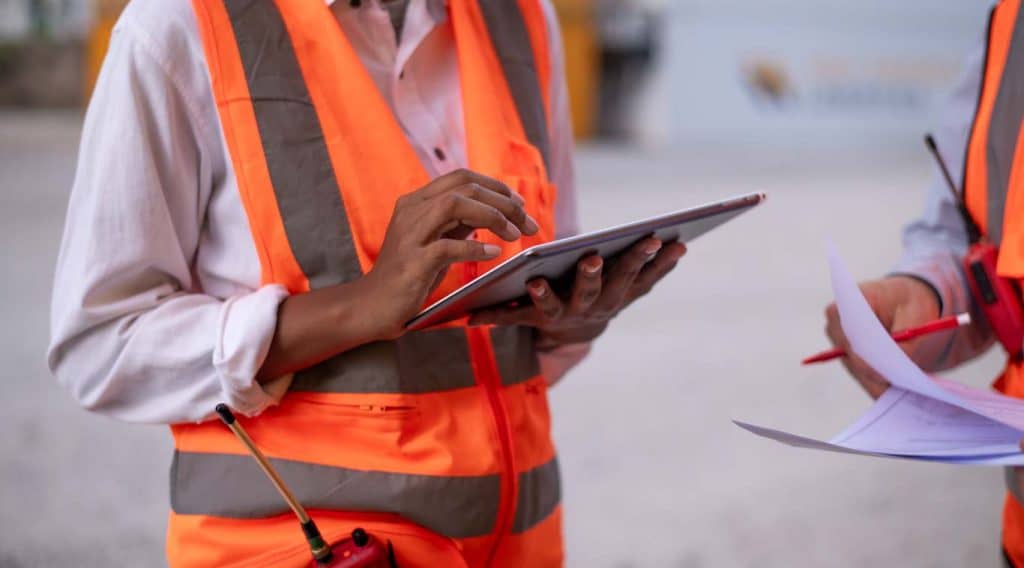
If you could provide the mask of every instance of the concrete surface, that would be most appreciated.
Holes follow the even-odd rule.
[[[590,147],[579,154],[583,215],[587,229],[759,188],[772,196],[763,208],[693,245],[689,257],[665,285],[616,322],[590,358],[554,390],[555,435],[561,450],[570,566],[606,567],[831,566],[997,566],[1001,472],[991,469],[928,465],[819,454],[782,447],[747,434],[729,423],[735,417],[824,437],[837,432],[869,404],[836,364],[803,370],[798,359],[824,345],[821,312],[829,294],[821,240],[831,234],[859,277],[881,275],[895,258],[899,225],[918,208],[929,161],[923,151],[838,153],[806,148],[766,155],[760,148],[701,149],[668,153]],[[0,566],[161,566],[171,439],[163,428],[125,425],[80,411],[49,375],[44,364],[49,291],[79,134],[77,115],[0,114],[0,302],[3,393],[0,415]],[[998,358],[990,355],[953,375],[979,385],[996,373]]]

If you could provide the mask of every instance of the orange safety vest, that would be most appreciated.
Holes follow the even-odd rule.
[[[999,247],[997,271],[1001,276],[1020,281],[1024,280],[1024,157],[1024,128],[1024,15],[1021,11],[1021,0],[1003,0],[993,9],[989,23],[988,45],[978,106],[967,150],[964,173],[964,192],[968,208],[984,234]],[[1024,477],[1024,469],[1007,468],[1008,495],[1005,500],[1003,522],[1003,542],[1005,550],[1016,566],[1024,567]],[[1024,362],[1009,360],[995,387],[1010,396],[1024,398]]]
[[[562,562],[560,486],[544,378],[540,374],[530,328],[468,328],[464,321],[357,348],[298,373],[279,405],[242,422],[319,525],[327,541],[339,540],[357,526],[393,543],[400,566],[559,566]],[[374,267],[396,199],[430,182],[430,178],[324,0],[193,0],[220,118],[260,262],[262,283],[280,283],[294,294],[358,279]],[[487,234],[480,238],[503,247],[500,259],[452,268],[430,302],[526,247],[553,238],[556,191],[547,176],[550,71],[545,17],[538,0],[449,0],[447,12],[457,51],[470,169],[503,180],[524,198],[527,210],[540,224],[539,235],[509,244]],[[218,422],[174,425],[175,455],[172,467],[168,557],[170,566],[304,566],[311,558],[296,519],[231,433]]]

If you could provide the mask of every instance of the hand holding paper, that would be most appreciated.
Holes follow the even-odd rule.
[[[1024,437],[1024,401],[973,388],[950,381],[930,377],[907,356],[881,324],[833,247],[829,246],[829,260],[832,284],[843,332],[849,341],[850,349],[892,386],[859,420],[829,442],[824,442],[739,422],[738,425],[756,434],[799,447],[858,454],[948,462],[993,465],[1024,465],[1024,457],[1017,443]]]
[[[922,282],[906,276],[893,276],[863,283],[858,286],[874,313],[886,329],[891,332],[916,326],[932,321],[940,315],[939,301],[932,289]],[[854,354],[842,358],[843,365],[872,398],[876,399],[889,387],[889,383],[859,357]],[[834,345],[850,350],[849,342],[843,330],[837,305],[833,303],[826,310],[826,333]],[[933,351],[940,340],[930,338],[910,342],[900,347],[909,354],[929,345]]]

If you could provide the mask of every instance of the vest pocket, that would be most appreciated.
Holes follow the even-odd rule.
[[[503,158],[503,181],[526,200],[526,210],[538,223],[541,229],[538,234],[524,239],[530,245],[546,242],[554,239],[555,232],[554,219],[554,205],[557,199],[557,187],[549,181],[549,175],[539,150],[527,141],[514,138],[508,138],[508,151]]]
[[[540,229],[537,234],[523,237],[524,247],[532,246],[552,241],[555,237],[556,231],[554,215],[554,204],[557,198],[557,189],[555,185],[538,178],[509,175],[504,177],[504,181],[525,200],[527,213],[537,221]]]
[[[420,417],[421,411],[419,407],[401,396],[375,395],[344,395],[344,400],[333,400],[323,395],[300,393],[289,393],[286,397],[287,403],[292,406],[317,415],[329,422],[334,422],[347,427],[363,427],[377,430],[396,431],[407,427],[410,422]]]

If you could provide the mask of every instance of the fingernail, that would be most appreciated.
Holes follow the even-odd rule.
[[[484,244],[483,249],[486,256],[491,257],[498,257],[501,253],[501,249],[499,246],[492,244]]]
[[[596,274],[601,270],[602,266],[602,262],[600,260],[591,264],[584,264],[583,269],[586,274],[592,275]]]
[[[535,283],[530,285],[531,290],[536,297],[541,298],[546,297],[547,293],[547,289],[543,284],[539,283]]]
[[[513,235],[514,235],[513,239],[517,239],[522,236],[522,232],[513,224],[510,222],[506,221],[506,231]]]
[[[525,205],[525,201],[523,197],[520,195],[516,193],[512,193],[512,199],[517,202],[520,206]]]
[[[661,248],[661,243],[651,243],[644,247],[643,250],[648,256],[652,256],[658,252]]]
[[[524,227],[527,233],[533,234],[539,231],[539,226],[535,220],[530,216],[528,214],[524,223]]]

